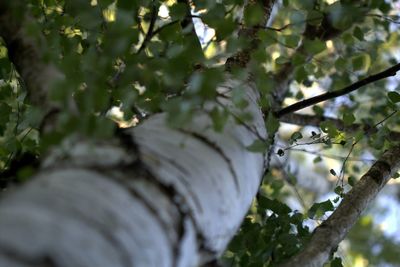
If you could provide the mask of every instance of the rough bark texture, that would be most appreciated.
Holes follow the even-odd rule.
[[[311,239],[308,244],[301,252],[286,263],[279,267],[287,267],[298,266],[307,267],[320,267],[327,261],[338,245],[345,237],[348,232],[358,219],[362,212],[366,207],[376,196],[385,185],[391,177],[400,167],[400,146],[395,146],[385,152],[382,156],[370,169],[344,198],[339,206],[328,219],[315,229]]]
[[[209,117],[199,113],[191,124],[182,129],[171,129],[165,124],[165,114],[155,115],[138,127],[124,132],[124,149],[116,143],[96,143],[88,140],[84,141],[67,140],[62,147],[54,151],[44,163],[40,172],[29,184],[5,197],[0,205],[0,266],[30,266],[48,261],[60,266],[194,266],[220,255],[237,230],[259,186],[264,160],[262,154],[249,152],[245,148],[261,135],[266,136],[262,115],[256,104],[257,95],[254,89],[246,86],[250,107],[255,119],[251,127],[258,130],[257,134],[231,120],[222,135],[214,132]],[[233,82],[223,86],[240,86]]]
[[[200,111],[191,124],[181,129],[171,129],[166,124],[164,114],[155,115],[136,128],[125,130],[116,141],[100,142],[93,140],[81,140],[75,136],[66,139],[63,145],[53,150],[43,163],[39,172],[28,184],[5,195],[0,205],[0,266],[122,266],[196,266],[220,255],[237,230],[257,190],[263,170],[264,159],[262,154],[249,152],[245,148],[260,136],[266,138],[263,117],[258,107],[256,89],[228,77],[220,92],[228,87],[241,86],[246,92],[254,122],[245,126],[237,124],[233,119],[226,125],[223,135],[213,132],[210,118]],[[35,105],[49,104],[47,96],[53,82],[58,80],[60,75],[50,64],[45,64],[38,41],[24,34],[24,24],[29,18],[24,14],[14,18],[13,4],[2,1],[2,7],[0,32],[5,40],[10,52],[10,58],[29,87],[29,97]]]

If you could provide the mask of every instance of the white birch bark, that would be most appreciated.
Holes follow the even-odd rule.
[[[254,120],[245,127],[236,123],[232,120],[227,123],[223,134],[214,132],[209,117],[199,111],[192,123],[182,129],[171,129],[166,124],[164,114],[154,115],[137,128],[128,129],[127,134],[137,146],[137,151],[127,149],[114,143],[92,143],[88,141],[69,141],[50,155],[38,175],[22,188],[8,194],[0,204],[0,266],[28,266],[50,262],[60,267],[96,266],[195,266],[221,254],[239,226],[250,205],[259,185],[264,163],[263,154],[246,151],[246,147],[259,137],[247,127],[255,128],[259,135],[266,136],[262,114],[257,106],[255,89],[241,85],[247,94]],[[238,86],[238,83],[232,82],[228,86]]]
[[[165,114],[154,115],[136,128],[128,129],[121,140],[101,141],[81,140],[77,137],[71,137],[47,157],[37,175],[26,185],[5,195],[0,203],[0,266],[58,266],[63,267],[106,266],[195,266],[221,254],[239,226],[250,205],[259,185],[264,166],[264,154],[248,152],[245,148],[260,136],[266,138],[264,120],[258,107],[256,90],[248,84],[241,84],[228,78],[224,87],[241,86],[250,104],[248,110],[255,118],[245,126],[237,124],[232,118],[227,124],[224,133],[218,134],[211,129],[212,121],[200,110],[190,124],[180,129],[171,129],[165,124]],[[38,105],[44,104],[50,112],[54,106],[48,102],[47,95],[51,85],[62,77],[54,67],[43,63],[40,43],[24,35],[24,24],[29,20],[15,18],[11,9],[19,7],[7,1],[0,1],[0,33],[4,38],[10,51],[10,57],[27,83],[31,101]],[[265,8],[269,13],[273,1]],[[228,100],[224,105],[231,106]]]

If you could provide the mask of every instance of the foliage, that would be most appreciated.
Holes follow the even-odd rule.
[[[27,7],[39,23],[38,29],[34,24],[27,34],[43,33],[46,42],[45,59],[55,64],[66,76],[65,82],[58,84],[51,92],[51,99],[62,106],[60,118],[52,132],[39,136],[43,111],[32,106],[26,99],[26,86],[7,57],[8,52],[4,43],[0,43],[0,166],[3,171],[0,186],[23,181],[34,171],[34,167],[28,165],[16,174],[5,175],[11,168],[11,162],[28,154],[35,158],[45,153],[50,146],[58,143],[66,135],[77,133],[95,138],[109,138],[114,132],[116,126],[110,113],[111,107],[120,107],[122,114],[117,121],[130,124],[156,112],[167,112],[170,126],[179,127],[191,121],[195,112],[202,110],[212,119],[214,131],[222,132],[227,120],[233,119],[241,126],[252,118],[244,110],[247,104],[241,86],[229,88],[234,107],[238,112],[233,114],[222,105],[215,105],[209,110],[207,103],[220,101],[221,94],[216,89],[224,80],[226,60],[237,52],[252,46],[249,39],[237,36],[237,30],[241,25],[238,16],[243,0],[193,1],[193,20],[199,28],[196,37],[185,1],[161,0],[150,1],[110,0],[42,0],[27,2]],[[322,176],[335,179],[332,188],[338,196],[335,200],[319,199],[319,194],[296,181],[296,175],[287,170],[267,176],[252,209],[222,260],[227,264],[235,266],[271,266],[283,261],[298,251],[308,239],[313,222],[324,217],[326,212],[332,211],[336,203],[361,174],[365,166],[348,160],[368,153],[376,157],[394,142],[389,139],[389,131],[398,128],[400,117],[395,115],[400,96],[396,91],[398,84],[392,80],[382,80],[344,97],[314,106],[310,112],[318,117],[334,114],[346,127],[359,122],[371,127],[378,126],[378,130],[371,132],[366,128],[354,133],[347,133],[330,122],[321,123],[319,129],[308,130],[298,129],[289,133],[279,132],[291,144],[278,149],[278,155],[282,158],[298,147],[319,145],[324,151],[314,156],[314,167],[323,166]],[[293,74],[293,81],[286,99],[287,103],[304,99],[319,90],[330,91],[340,89],[396,63],[399,49],[398,17],[399,1],[369,0],[361,1],[283,0],[278,3],[277,13],[272,16],[271,25],[258,31],[259,45],[251,55],[251,61],[248,69],[233,68],[230,75],[244,80],[250,73],[261,95],[260,108],[271,112],[275,98],[271,93],[279,82],[279,72],[290,66]],[[373,246],[360,246],[360,240],[369,230],[379,231],[371,224],[358,225],[349,237],[349,253],[361,253],[373,263],[396,263],[394,243],[379,233],[375,234],[384,239],[385,254],[369,257]],[[259,8],[249,8],[244,15],[244,25],[253,26],[259,23],[263,15]],[[301,212],[284,203],[294,197],[299,189],[304,194],[305,206]],[[337,155],[344,152],[340,168],[335,170],[325,158],[323,152]],[[256,153],[267,151],[270,141],[260,139],[247,148]],[[268,132],[273,133],[280,127],[278,119],[269,114],[265,120]],[[76,102],[79,116],[69,112],[67,99],[71,94]],[[333,256],[331,266],[341,266],[341,260]],[[378,241],[368,240],[371,244]]]

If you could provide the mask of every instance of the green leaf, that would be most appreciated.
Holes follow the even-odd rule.
[[[258,4],[253,4],[255,5],[251,5],[246,8],[244,14],[244,21],[247,26],[253,26],[259,24],[263,21],[264,17],[264,15],[263,8]]]
[[[327,133],[330,138],[334,138],[340,133],[337,131],[337,127],[331,122],[327,121],[324,121],[320,123],[321,130],[326,133]]]
[[[289,60],[288,58],[283,56],[279,56],[275,61],[277,65],[278,64],[281,65],[286,63],[290,61]]]
[[[342,196],[344,190],[343,187],[339,186],[336,186],[334,190],[334,191],[337,195]]]
[[[300,40],[300,36],[298,35],[287,35],[283,36],[283,43],[287,46],[291,48],[295,48],[297,47]]]
[[[336,60],[335,65],[336,69],[341,70],[341,69],[345,69],[347,66],[347,62],[344,58],[340,57]]]
[[[315,10],[311,8],[311,11],[309,8],[307,15],[307,23],[311,25],[318,26],[319,26],[322,21],[323,17],[324,16],[322,12],[318,11]]]
[[[222,132],[227,121],[229,116],[229,113],[224,109],[225,110],[221,110],[215,107],[210,113],[211,118],[213,122],[213,126],[214,130],[218,132]]]
[[[354,178],[356,177],[350,176],[349,175],[348,180],[349,185],[353,187],[356,183],[358,181]]]
[[[312,109],[315,114],[315,115],[319,116],[323,116],[324,115],[324,111],[320,106],[316,105],[315,104],[312,108]]]
[[[299,66],[295,68],[294,77],[296,81],[300,83],[308,78],[308,74],[304,67],[303,66]]]
[[[138,5],[137,1],[125,0],[120,0],[118,1],[117,2],[117,6],[123,9],[131,10],[138,7]]]
[[[322,41],[315,39],[317,40],[311,40],[307,39],[305,40],[304,41],[304,46],[306,51],[311,54],[317,54],[325,50],[326,48],[326,43]]]
[[[326,201],[318,203],[313,204],[311,208],[309,209],[308,214],[309,218],[313,219],[314,218],[321,218],[326,212],[335,210],[334,209],[334,207],[331,201],[330,200],[326,200]]]
[[[360,54],[355,56],[352,58],[352,62],[353,70],[358,71],[367,71],[369,68],[371,64],[371,59],[369,55],[365,53],[364,54]]]
[[[269,113],[269,114],[266,121],[266,125],[267,133],[269,134],[273,134],[279,129],[280,123],[278,119],[274,117],[272,113]]]
[[[358,131],[357,131],[354,137],[355,137],[355,141],[357,142],[364,138],[365,136],[365,135],[364,131],[360,130]]]
[[[187,10],[186,5],[185,3],[175,3],[175,4],[170,6],[169,9],[169,13],[171,17],[171,19],[176,20],[180,20],[184,18],[185,18]]]
[[[313,162],[314,164],[318,163],[322,161],[322,158],[319,156],[318,156],[314,158]]]
[[[5,103],[0,103],[0,135],[3,135],[5,128],[6,130],[6,125],[9,121],[11,112],[12,112],[12,108],[8,105]]]
[[[284,215],[290,213],[292,210],[285,204],[275,199],[270,199],[266,197],[262,196],[260,196],[258,200],[258,203],[260,208],[265,210],[266,209],[270,210],[279,215]]]
[[[343,267],[343,266],[341,258],[335,257],[330,263],[330,267]]]
[[[297,131],[293,133],[290,138],[291,143],[293,143],[297,141],[299,139],[303,138],[302,134],[300,134],[302,133]]]
[[[349,126],[352,125],[355,120],[355,116],[351,112],[347,112],[343,114],[343,121],[345,125],[345,126]]]
[[[306,61],[306,57],[304,55],[297,53],[295,54],[294,54],[291,60],[291,64],[292,62],[294,66],[298,66],[304,64]]]
[[[296,8],[301,9],[308,10],[313,9],[314,4],[314,0],[294,0],[290,1]]]
[[[365,40],[364,39],[364,34],[360,27],[356,26],[354,29],[353,34],[355,37],[361,41]]]
[[[342,1],[338,1],[328,7],[328,14],[329,18],[333,25],[336,29],[344,30],[350,28],[353,22],[360,18],[361,9],[358,8],[354,5],[350,5],[346,3],[342,3]]]
[[[400,94],[394,91],[391,91],[390,93],[389,91],[387,95],[388,97],[393,103],[397,103],[400,102]]]
[[[259,153],[265,153],[267,149],[269,146],[267,142],[262,140],[257,139],[250,145],[246,147],[247,150],[252,152]]]

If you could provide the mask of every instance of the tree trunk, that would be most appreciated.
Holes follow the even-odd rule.
[[[4,198],[0,205],[0,266],[34,266],[50,262],[56,266],[68,267],[91,266],[195,266],[221,254],[237,230],[258,188],[264,165],[263,154],[249,152],[246,148],[260,136],[265,137],[264,121],[257,104],[257,94],[252,86],[229,80],[224,87],[242,86],[250,102],[249,110],[254,116],[253,123],[245,126],[229,121],[225,127],[223,134],[215,133],[208,115],[200,111],[195,115],[191,124],[181,129],[172,129],[167,126],[164,114],[153,115],[138,127],[126,130],[121,136],[120,142],[98,143],[88,140],[82,141],[72,138],[63,143],[62,147],[52,152],[45,161],[39,173],[26,185]]]

